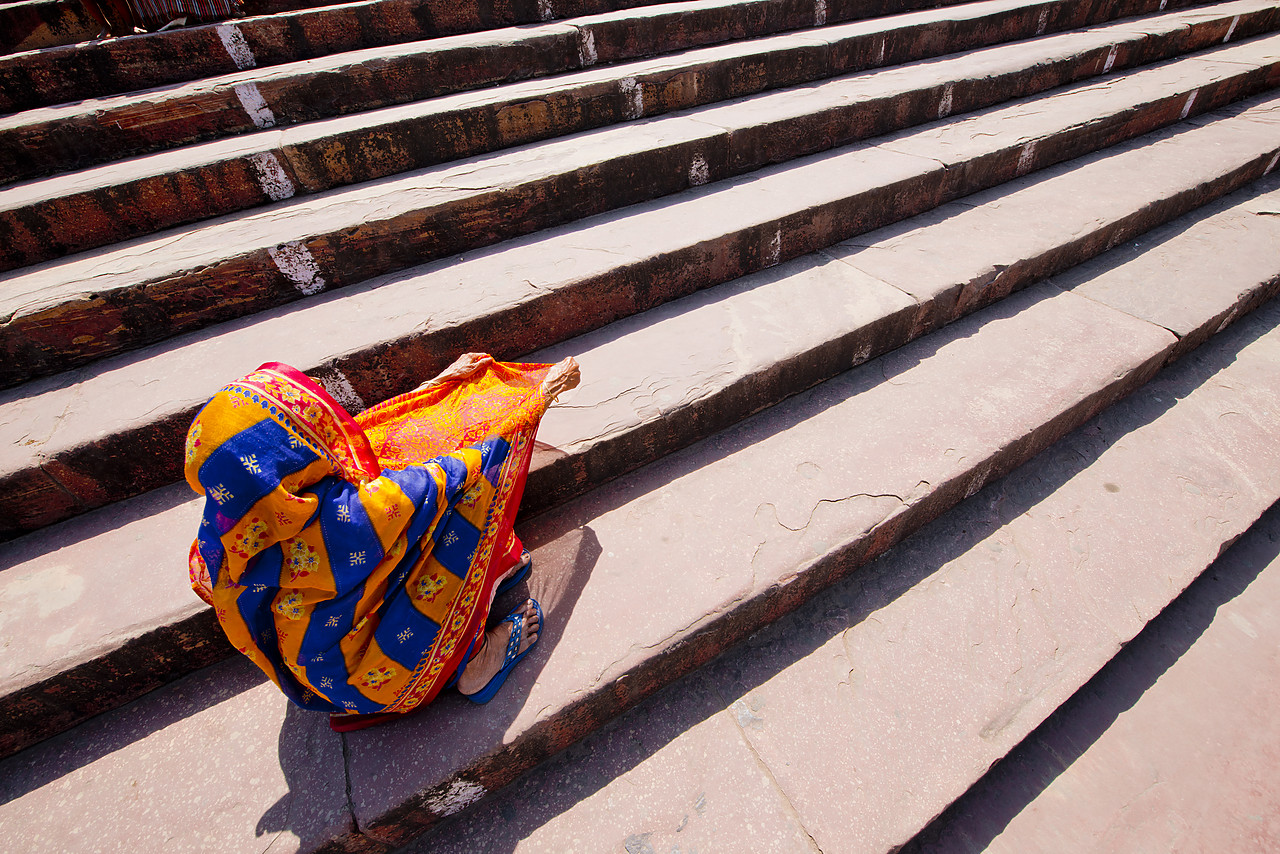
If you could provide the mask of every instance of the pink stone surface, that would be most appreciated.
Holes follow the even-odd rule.
[[[875,530],[918,503],[934,500],[948,482],[962,494],[983,485],[1003,452],[1121,378],[1139,373],[1174,342],[1170,333],[1070,294],[1040,287],[1011,298],[1000,306],[853,371],[704,443],[692,447],[529,524],[523,534],[538,564],[560,568],[559,573],[534,574],[530,589],[544,604],[548,631],[481,717],[448,701],[396,727],[357,734],[349,740],[353,802],[362,825],[373,821],[419,792],[425,781],[450,780],[481,756],[558,714],[576,699],[604,689],[662,651],[685,642],[706,624],[802,573],[814,559]],[[430,753],[416,748],[430,733],[448,734]]]
[[[1280,515],[1273,509],[1104,669],[923,834],[909,850],[916,854],[977,851],[1043,854],[1068,850],[1110,852],[1223,851],[1260,854],[1280,848],[1276,767],[1280,760],[1280,722],[1274,714],[1280,649]]]
[[[746,380],[763,376],[794,359],[813,359],[819,348],[848,336],[864,336],[865,342],[851,347],[855,358],[847,365],[824,365],[825,377],[865,360],[877,342],[867,330],[886,322],[906,325],[917,304],[901,291],[826,256],[817,253],[659,307],[529,356],[533,362],[555,362],[572,354],[583,368],[583,385],[562,397],[564,405],[549,412],[537,438],[563,452],[572,454],[656,420],[669,417]]]
[[[0,544],[0,664],[0,692],[7,693],[51,677],[77,663],[89,661],[158,626],[173,623],[207,608],[191,591],[184,569],[191,541],[198,526],[202,504],[183,483],[73,519],[39,537],[28,537]]]
[[[724,712],[724,703],[708,680],[693,678],[656,697],[655,701],[584,741],[450,825],[445,832],[416,841],[404,854],[468,854],[479,851],[545,852],[559,854],[591,854],[595,852],[772,852],[783,854],[812,851],[809,840],[790,807],[745,740],[737,717]]]
[[[1217,351],[1154,383],[1132,402],[1105,414],[1092,425],[937,526],[949,536],[910,541],[886,559],[900,577],[929,567],[928,575],[819,649],[812,667],[787,667],[743,698],[763,709],[764,726],[748,735],[822,851],[881,851],[904,843],[1082,685],[1280,495],[1280,429],[1272,414],[1280,403],[1280,311],[1274,305]],[[984,537],[972,537],[984,517],[1005,522]],[[967,543],[962,554],[946,555],[959,542]],[[801,724],[817,717],[821,728]]]
[[[1280,427],[1273,417],[1280,400],[1280,306],[1272,304],[1172,368],[1134,396],[703,670],[677,683],[514,785],[410,847],[411,852],[507,849],[516,852],[628,849],[616,839],[634,828],[660,828],[687,811],[686,786],[705,784],[707,767],[733,767],[736,744],[726,735],[714,756],[702,753],[714,721],[741,734],[809,838],[797,851],[885,852],[904,844],[1089,678],[1280,496]],[[1102,737],[1095,760],[1087,751],[995,840],[992,851],[1264,850],[1273,830],[1275,746],[1280,740],[1271,712],[1276,653],[1272,627],[1279,597],[1262,606],[1221,608],[1214,623],[1234,644],[1222,647],[1206,632],[1212,662],[1179,676],[1176,663],[1147,693],[1170,687]],[[974,850],[972,840],[993,834],[1014,791],[1001,788],[981,808],[991,812],[958,819],[931,854]],[[752,793],[728,773],[706,783],[705,803],[732,802],[766,815]],[[1267,561],[1275,560],[1280,518],[1273,512],[1254,541]],[[1049,761],[1085,747],[1066,730],[1044,749]],[[633,792],[645,793],[638,804],[620,808],[622,827],[601,814],[605,805],[625,803]],[[656,836],[652,851],[691,850],[677,835]],[[1033,768],[1017,784],[1039,788],[1044,778]],[[727,850],[751,850],[748,842],[730,837]],[[1171,654],[1157,639],[1159,663]],[[1268,583],[1280,595],[1279,575]]]
[[[13,439],[0,445],[0,463],[7,470],[20,470],[39,458],[199,404],[228,380],[274,358],[308,370],[332,357],[332,341],[341,341],[350,353],[410,335],[448,328],[535,298],[543,292],[648,260],[660,253],[717,241],[727,233],[755,228],[820,201],[827,201],[939,168],[915,159],[883,152],[863,152],[864,170],[843,168],[856,151],[828,163],[810,164],[817,175],[781,173],[679,195],[679,216],[664,202],[628,209],[628,217],[601,216],[580,224],[397,276],[376,280],[332,298],[321,297],[302,307],[265,312],[252,320],[230,324],[121,357],[1,396],[0,430]],[[777,252],[782,230],[779,224],[759,252]],[[220,364],[226,374],[210,377],[207,365]],[[50,411],[62,413],[48,433]],[[212,252],[213,241],[202,239],[205,252]],[[238,238],[225,238],[232,245],[243,245]]]
[[[913,130],[887,137],[878,144],[892,150],[935,157],[950,165],[966,164],[999,151],[1017,151],[1020,175],[1044,163],[1038,150],[1052,144],[1058,127],[1095,125],[1099,129],[1113,125],[1116,116],[1140,124],[1146,121],[1120,105],[1127,103],[1129,110],[1178,98],[1178,113],[1191,93],[1232,78],[1241,70],[1236,63],[1272,65],[1280,36],[1267,36],[1244,44],[1229,45],[1189,58],[1140,69],[1120,77],[1099,82],[1090,81],[1067,87],[1034,102],[1019,102],[917,131]],[[1001,128],[999,145],[986,138],[983,127],[998,123]],[[1144,132],[1176,119],[1171,115],[1168,120],[1146,125]]]
[[[144,177],[196,170],[208,164],[270,151],[288,163],[287,149],[319,144],[334,135],[373,134],[380,125],[422,119],[433,114],[448,115],[462,109],[537,101],[575,86],[582,87],[586,99],[594,87],[600,96],[611,95],[619,80],[629,78],[645,86],[648,75],[660,74],[651,84],[660,88],[674,69],[711,67],[716,63],[740,63],[814,43],[814,35],[780,36],[599,69],[434,99],[400,107],[362,111],[354,117],[312,122],[280,132],[254,133],[251,138],[206,142],[171,151],[0,188],[0,210],[10,210],[39,201],[125,183]],[[384,75],[390,66],[421,54],[449,56],[449,51],[489,52],[522,40],[554,54],[553,42],[576,39],[576,28],[560,24],[545,24],[533,32],[502,31],[462,35],[403,45],[380,47],[310,60],[305,63],[252,69],[220,77],[215,83],[197,81],[154,92],[113,96],[93,101],[91,111],[82,102],[40,109],[0,118],[0,134],[33,123],[61,122],[110,123],[118,110],[126,121],[138,121],[138,114],[171,112],[188,121],[193,105],[200,110],[241,110],[230,89],[246,83],[256,85],[275,114],[288,116],[292,86],[305,87],[315,74],[369,74],[368,64]],[[1029,64],[1043,64],[1118,44],[1119,57],[1156,35],[1167,34],[1194,22],[1202,27],[1239,16],[1252,17],[1270,9],[1258,0],[1238,0],[1214,11],[1184,10],[1164,15],[1140,28],[1128,23],[993,48],[978,55],[950,59],[924,66],[905,66],[849,78],[843,86],[854,100],[898,94],[913,87],[936,88],[938,79],[960,80],[1023,73]],[[962,6],[828,28],[822,39],[832,44],[884,30],[953,19],[964,21],[1024,6],[1020,3],[984,4],[980,7]],[[769,104],[782,105],[793,116],[830,108],[839,84],[792,92],[789,99],[742,103],[753,124],[772,111]],[[628,11],[633,17],[653,10]]]
[[[1086,264],[1054,279],[1055,284],[1170,329],[1192,346],[1236,317],[1259,298],[1270,297],[1280,285],[1274,262],[1280,234],[1280,177],[1260,182],[1262,191],[1227,214],[1211,207],[1202,214],[1214,218],[1194,228],[1169,226],[1128,241],[1102,263]],[[1224,257],[1241,275],[1228,277],[1221,274]],[[1151,283],[1168,281],[1171,287],[1153,287]],[[1171,279],[1166,271],[1177,268],[1178,275]]]
[[[10,850],[80,852],[126,852],[151,851],[244,853],[310,851],[349,827],[340,741],[323,716],[297,711],[248,661],[236,660],[208,668],[5,761],[0,783],[0,823]]]
[[[630,207],[626,217],[607,215],[457,259],[374,280],[335,299],[318,298],[306,306],[268,312],[252,320],[223,325],[216,336],[200,333],[105,362],[70,377],[87,381],[70,385],[67,379],[38,382],[20,397],[11,392],[0,397],[1,465],[8,471],[21,470],[39,459],[148,420],[195,406],[214,392],[227,377],[239,375],[272,358],[309,369],[332,357],[328,341],[343,340],[349,353],[427,331],[446,329],[482,314],[535,299],[543,290],[624,270],[658,254],[715,241],[730,231],[777,228],[770,242],[758,249],[762,254],[782,251],[785,219],[813,206],[937,170],[939,164],[870,147],[854,148],[798,162],[793,168],[777,169],[674,196],[673,200]],[[201,239],[209,262],[224,245],[245,246],[241,238],[227,235],[217,241]],[[105,256],[80,261],[110,276],[124,270]],[[296,203],[332,209],[337,200],[326,196]],[[1270,114],[1261,108],[1239,121],[1251,128]],[[225,366],[226,376],[208,377],[206,367],[212,363]],[[61,414],[51,434],[43,422],[54,412]],[[377,194],[367,188],[355,188],[372,204]],[[457,180],[464,181],[466,167],[454,166]],[[76,275],[91,279],[95,272],[87,267]],[[281,209],[256,216],[279,219]],[[143,252],[146,266],[160,262]],[[1006,111],[991,114],[993,122]]]
[[[1151,253],[1149,248],[1187,225],[1172,226],[1157,235],[1129,237],[1172,200],[1191,194],[1195,187],[1221,186],[1242,164],[1267,152],[1275,142],[1264,124],[1232,125],[1220,123],[1198,128],[1184,126],[1157,133],[965,198],[919,217],[850,240],[831,251],[844,261],[913,295],[923,303],[935,302],[940,321],[1007,292],[1015,280],[1044,276],[1079,262],[1082,253],[1103,251],[1128,236],[1128,259],[1113,253],[1072,270],[1054,282],[1185,335],[1192,321],[1202,324],[1238,302],[1234,276],[1212,282],[1199,270],[1207,269],[1216,253],[1205,249],[1216,240],[1245,253],[1238,260],[1257,264],[1261,282],[1276,274],[1268,251],[1278,226],[1255,213],[1273,202],[1269,193],[1229,217],[1196,230],[1196,236],[1177,241],[1170,254]],[[1142,284],[1154,279],[1178,283],[1179,299]],[[1200,215],[1213,216],[1241,202],[1232,199]],[[1176,263],[1177,278],[1165,274]],[[1125,291],[1123,301],[1108,297]],[[1102,277],[1100,270],[1116,267]]]
[[[595,367],[594,375],[589,368],[589,375],[599,376],[599,378],[616,378],[616,376],[621,376],[628,366],[644,365],[645,361],[638,360],[634,352],[630,355],[626,355],[627,351],[623,348],[621,356],[614,356],[612,362],[607,359],[600,361],[599,365]],[[155,602],[159,606],[167,607],[165,602],[182,602],[184,607],[189,608],[196,607],[195,600],[191,599],[186,591],[186,586],[178,574],[177,576],[171,575],[166,575],[164,582],[164,589],[173,588],[172,598],[167,599],[162,595],[153,599],[148,599],[148,602]],[[52,652],[56,653],[56,650],[46,646],[52,642],[48,635],[38,635],[24,634],[20,640],[14,641],[20,649],[36,650],[41,644],[45,644],[45,652]],[[90,624],[85,624],[93,631],[82,632],[61,640],[68,641],[67,646],[78,644],[95,643],[100,640],[92,637],[92,632],[101,630],[101,626],[95,622],[90,622]],[[710,356],[710,360],[705,363],[704,371],[709,375],[716,374],[717,357],[717,352],[723,355],[729,351],[725,350],[718,351],[709,347],[705,353]],[[174,554],[183,553],[186,548],[187,542],[180,536],[170,536],[169,541],[163,544],[165,548],[173,547],[169,550],[174,552]],[[148,558],[148,553],[139,552],[137,559],[138,562],[147,562],[147,566],[172,566],[181,561],[175,561],[172,555],[166,560],[157,562]],[[137,538],[143,551],[160,542],[154,536],[147,535]],[[33,653],[29,660],[25,659],[15,658],[14,661],[19,663],[25,668],[24,673],[30,673],[34,672],[31,667],[38,657]],[[590,392],[599,398],[600,403],[608,402],[610,406],[618,402],[613,400],[613,392],[609,392],[609,388],[603,390],[608,393]],[[179,524],[167,525],[162,521],[152,521],[151,525],[158,525],[162,528],[171,528],[176,531],[188,530],[188,526]],[[837,287],[841,281],[840,277],[833,279],[828,283],[822,284],[827,281],[820,277],[815,283],[815,287],[821,286],[824,287]],[[567,402],[571,404],[566,409],[561,411],[565,414],[572,414],[576,417],[581,417],[580,412],[575,412],[575,404],[571,397]],[[802,476],[818,474],[807,466],[800,466],[796,473]],[[76,566],[88,566],[92,561],[92,557],[87,557],[82,560],[77,559]],[[627,406],[634,406],[634,398],[627,402],[625,398],[620,398],[621,403],[617,403],[624,408]],[[100,583],[110,585],[110,574],[103,579],[95,580],[95,585]],[[782,337],[776,343],[786,344],[786,334],[782,334]],[[716,607],[716,603],[712,602],[704,602],[702,606],[712,607]],[[710,305],[710,301],[704,300],[698,305]],[[94,598],[86,597],[83,602],[93,602]],[[584,387],[581,393],[588,393],[589,387]],[[115,626],[108,626],[109,631],[115,631]],[[855,303],[850,303],[851,310],[856,308]],[[857,283],[858,279],[851,279],[849,283]],[[796,524],[796,520],[791,520],[792,525]],[[161,585],[156,585],[157,590],[161,589]],[[764,280],[769,280],[768,275],[765,275]],[[828,296],[836,291],[828,291]],[[102,612],[98,612],[96,616],[102,616]],[[68,554],[74,553],[74,548],[68,546],[73,549]],[[548,424],[552,423],[552,419],[548,419]],[[128,555],[134,552],[125,551]],[[27,558],[23,558],[22,562],[26,562]],[[15,579],[19,576],[9,576]],[[768,310],[764,310],[765,314],[768,314]],[[82,649],[76,652],[83,653]],[[780,325],[780,330],[785,328]],[[126,530],[123,535],[128,535]],[[16,631],[14,636],[18,636]],[[91,638],[87,641],[83,639]],[[185,512],[193,512],[189,510]],[[695,388],[698,383],[695,383]]]

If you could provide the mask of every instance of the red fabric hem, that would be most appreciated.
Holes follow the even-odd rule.
[[[327,392],[323,387],[295,368],[286,364],[277,362],[269,362],[259,366],[258,371],[271,371],[280,374],[302,387],[315,396],[331,410],[342,427],[352,454],[364,473],[373,478],[379,477],[382,471],[380,463],[369,445],[362,428],[352,415]]]

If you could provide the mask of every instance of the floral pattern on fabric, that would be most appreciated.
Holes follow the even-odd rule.
[[[184,452],[188,484],[206,496],[204,516],[189,559],[192,588],[213,607],[231,643],[266,673],[292,701],[306,708],[334,712],[407,711],[433,699],[484,625],[493,584],[519,557],[519,543],[511,529],[528,466],[532,440],[546,403],[537,389],[550,366],[492,363],[473,376],[396,398],[352,418],[318,386],[290,367],[273,363],[224,388],[196,415]]]

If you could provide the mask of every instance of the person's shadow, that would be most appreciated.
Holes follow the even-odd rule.
[[[438,819],[468,806],[485,792],[504,785],[528,764],[506,753],[548,750],[540,734],[511,743],[505,736],[524,708],[534,685],[561,638],[569,618],[602,552],[594,532],[584,525],[543,543],[528,542],[535,564],[529,578],[494,602],[493,613],[507,613],[525,597],[537,598],[546,619],[537,645],[513,671],[493,701],[481,708],[453,691],[444,692],[425,709],[392,723],[342,735],[330,731],[327,716],[289,706],[278,739],[279,761],[289,789],[259,820],[255,832],[261,837],[286,831],[298,837],[306,851],[336,837],[354,842],[362,834],[397,845]],[[447,780],[435,790],[420,791],[422,781]]]

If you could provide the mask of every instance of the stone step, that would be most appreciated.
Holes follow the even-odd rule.
[[[261,850],[265,833],[279,850],[385,851],[474,802],[803,602],[987,484],[1032,457],[1153,376],[1175,351],[1177,335],[1089,296],[1041,283],[524,525],[536,566],[531,588],[548,613],[541,644],[484,711],[452,695],[396,725],[340,736],[328,732],[323,717],[296,711],[244,661],[223,662],[4,762],[0,816],[18,838],[63,851],[83,849],[75,828],[91,828],[94,847],[200,849],[216,838],[220,851]],[[873,839],[903,842],[1068,695],[1280,495],[1280,427],[1272,416],[1280,400],[1280,312],[1274,302],[1160,380],[1128,410],[1105,414],[1026,480],[977,498],[977,509],[888,558],[910,579],[944,555],[942,582],[894,599],[854,642],[829,641],[886,686],[866,693],[868,709],[815,736],[829,756],[866,742],[865,717],[886,720],[874,744],[914,786],[868,784],[880,822],[849,821],[855,803],[833,805],[839,818],[809,830],[817,840],[856,827]],[[1136,260],[1168,271],[1155,281],[1170,306],[1205,288],[1257,298],[1260,285],[1243,258],[1274,256],[1274,220],[1257,215],[1222,229],[1197,218],[1175,222]],[[734,676],[759,689],[742,705],[763,722],[813,716],[840,693],[812,694],[797,677],[766,685],[760,669],[743,666]],[[1064,605],[1042,613],[1081,644],[1059,652],[1032,612],[1023,632],[990,604],[1016,601],[1001,580],[1012,575]],[[947,561],[1013,508],[1033,506],[1052,488],[1043,514],[1025,513],[970,560]],[[778,774],[808,816],[821,799],[821,782],[794,763]],[[983,635],[1013,646],[970,678],[971,628],[990,625]],[[1153,543],[1089,535],[1100,524],[1141,531],[1154,520],[1173,526]],[[1124,275],[1126,256],[1097,262],[1115,295],[1126,280],[1150,289],[1154,282]],[[783,759],[806,734],[784,726],[757,747]],[[1208,244],[1219,261],[1207,281],[1177,272]],[[1042,541],[1052,571],[1023,575],[1023,550]],[[958,695],[957,702],[920,702],[919,684],[930,676],[937,696]],[[48,822],[75,802],[81,822]],[[1235,251],[1255,227],[1261,249]],[[194,797],[215,798],[209,809],[191,811]],[[1140,545],[1143,573],[1124,549]],[[122,810],[122,792],[147,810]],[[1211,309],[1198,325],[1220,328]],[[1259,200],[1258,212],[1275,208],[1274,196]],[[1275,274],[1260,289],[1274,294]],[[226,780],[251,781],[229,791]]]
[[[1273,712],[1280,682],[1275,653],[1280,645],[1280,508],[1276,505],[1094,677],[906,847],[901,854],[944,854],[981,851],[990,854],[1054,854],[1058,851],[1269,851],[1280,847],[1274,812],[1277,745],[1280,741],[1280,721]]]
[[[891,102],[897,94],[891,73],[840,79],[813,86],[806,93],[784,90],[641,122],[594,131],[279,203],[272,207],[170,231],[0,277],[0,353],[0,381],[12,384],[194,329],[371,279],[378,275],[481,248],[511,237],[716,181],[709,190],[675,197],[681,211],[754,195],[750,210],[733,212],[727,221],[749,219],[725,233],[714,217],[695,229],[725,248],[765,239],[725,279],[832,243],[1043,166],[1086,153],[1271,87],[1280,76],[1280,37],[1268,36],[1140,70],[1099,84],[1075,84],[1037,98],[879,140],[876,145],[852,146],[725,181],[770,162],[826,147],[859,109],[848,98],[873,86]],[[955,97],[939,84],[918,107],[936,112]],[[317,164],[316,175],[340,170],[340,163]]]
[[[1064,852],[1265,851],[1274,840],[1274,796],[1280,585],[1280,506],[1273,504],[1251,528],[1248,523],[1280,485],[1260,464],[1276,458],[1275,383],[1256,388],[1256,374],[1275,371],[1280,352],[1273,306],[1129,399],[710,665],[649,699],[520,780],[405,848],[399,854],[461,854],[474,851],[899,852],[903,854],[1060,854]],[[1221,434],[1214,418],[1257,421]],[[944,816],[911,838],[944,805]],[[1213,560],[1247,526],[1244,538]]]
[[[1272,136],[1255,120],[1206,121],[1203,127],[1172,129],[949,205],[916,219],[624,320],[532,357],[552,360],[572,351],[582,361],[586,378],[569,405],[553,409],[542,426],[524,507],[535,514],[720,430],[773,403],[1118,244],[1136,240],[1146,231],[1257,175],[1257,135]],[[0,639],[9,653],[0,688],[0,718],[6,721],[0,751],[12,751],[147,691],[180,671],[229,654],[208,611],[188,593],[181,567],[201,507],[182,483],[1,546],[0,563],[12,569],[0,579],[0,600],[32,587],[77,588],[83,593],[60,612],[57,641],[14,621]],[[1274,202],[1280,180],[1274,177],[1197,213],[1196,236],[1225,246],[1223,234],[1239,234],[1228,249],[1248,287],[1206,272],[1198,296],[1141,316],[1174,331],[1181,352],[1273,292],[1280,266],[1269,252],[1280,225],[1255,213]],[[233,375],[241,368],[198,344],[184,357],[162,352],[141,373],[138,387],[156,394],[147,407],[185,389],[197,407],[209,393],[191,381],[211,359]],[[251,367],[273,356],[305,365],[286,337],[257,326],[224,339],[224,354]],[[345,335],[352,336],[351,316],[363,316],[378,333],[404,302],[392,299],[384,312],[332,304]],[[179,452],[152,450],[128,461],[140,471]],[[397,370],[389,360],[404,346],[378,343],[377,369]],[[111,580],[126,570],[135,581],[120,604]],[[69,418],[101,410],[80,400],[62,405]],[[306,325],[323,342],[330,324],[312,319]],[[816,320],[807,311],[814,304],[841,308]],[[87,428],[110,431],[100,418],[83,420]],[[534,245],[541,258],[561,258],[564,254]],[[293,335],[302,346],[316,350],[317,340]],[[518,250],[506,261],[519,270],[524,259]],[[161,369],[185,385],[166,384]],[[105,396],[123,398],[121,384]],[[190,414],[174,419],[183,428]]]
[[[265,126],[280,127],[524,79],[609,64],[711,44],[812,27],[821,16],[810,0],[696,0],[637,8],[572,20],[430,39],[247,70],[175,86],[26,111],[0,120],[3,173],[13,181],[79,168],[216,137],[253,132]],[[827,24],[866,11],[865,5],[842,4],[827,10]]]
[[[25,0],[0,5],[0,54],[29,50],[89,40],[101,29],[85,12],[82,4],[71,0]]]
[[[85,13],[83,4],[76,0],[18,0],[0,4],[0,55],[10,53],[89,41],[96,37],[102,27]],[[244,0],[243,6],[247,15],[263,15],[333,4],[331,0]]]
[[[486,252],[377,281],[340,303],[328,297],[214,332],[205,333],[11,391],[0,399],[5,532],[11,535],[180,479],[178,449],[193,412],[224,380],[203,375],[210,356],[231,375],[254,368],[243,361],[273,354],[321,377],[358,408],[413,387],[421,376],[441,368],[446,355],[501,340],[503,357],[512,358],[623,316],[830,244],[909,211],[876,200],[888,197],[929,208],[939,200],[1074,153],[1046,140],[1045,124],[1084,127],[1097,144],[1108,118],[1088,96],[1072,109],[1064,98],[1057,109],[1029,112],[1026,104],[904,136],[880,146],[856,148],[711,187],[616,215],[601,217]],[[1272,141],[1262,134],[1238,168],[1254,176],[1270,165]],[[925,180],[954,182],[917,200],[894,188]],[[427,300],[434,310],[429,321],[404,309]],[[1124,80],[1102,90],[1070,93],[1087,96],[1125,93]],[[924,159],[903,153],[932,138]],[[1177,96],[1166,110],[1176,117],[1188,101]],[[343,340],[344,354],[328,351],[327,340]],[[999,143],[997,126],[1018,144]],[[337,339],[312,332],[333,328]],[[970,161],[970,170],[943,169]],[[351,321],[368,316],[368,327]]]
[[[521,144],[715,102],[942,50],[953,51],[996,40],[1032,35],[1047,25],[1049,11],[1054,29],[1086,22],[1098,12],[1085,2],[990,0],[973,4],[725,46],[429,101],[247,138],[229,139],[0,189],[0,270],[13,269],[207,218]],[[1219,7],[1187,11],[984,51],[932,70],[919,69],[914,86],[895,93],[900,103],[938,100],[938,86],[962,92],[950,109],[960,113],[1101,73],[1145,64],[1280,28],[1280,9],[1265,0],[1242,0]],[[477,46],[506,50],[513,59],[541,49],[546,61],[516,60],[527,68],[552,67],[577,46],[572,25],[531,29],[517,45],[504,33],[462,38],[456,50],[473,59]],[[59,150],[86,150],[78,124],[51,115],[32,137],[11,148],[17,156],[56,157]],[[217,115],[249,120],[231,86],[225,86]],[[906,109],[897,118],[877,122],[879,133],[903,126],[914,118]],[[49,141],[43,129],[51,125],[74,142]],[[872,106],[864,100],[852,125],[862,127]],[[891,33],[895,40],[894,56],[881,49]],[[109,115],[91,117],[95,126],[104,127]],[[509,64],[493,62],[494,74],[502,74]],[[815,36],[825,41],[815,57]],[[186,123],[185,111],[168,112]]]
[[[649,4],[648,0],[501,0],[484,4],[459,3],[446,0],[361,0],[351,2],[81,44],[60,46],[0,56],[0,114],[133,91],[344,52],[434,37],[607,12]],[[878,0],[861,0],[875,6]]]
[[[775,169],[757,179],[704,188],[629,212],[629,217],[604,216],[483,253],[377,282],[339,302],[331,297],[160,346],[8,392],[0,400],[3,458],[6,534],[32,529],[180,479],[178,449],[193,412],[224,380],[205,376],[206,364],[218,364],[234,376],[275,357],[311,372],[357,409],[406,390],[444,365],[447,354],[487,345],[509,359],[607,322],[837,241],[841,236],[793,230],[790,210],[805,210],[815,189],[801,182],[787,182],[790,171]],[[869,182],[897,179],[895,161],[917,168],[917,161],[888,149],[869,147],[822,157],[807,164],[820,190],[832,182],[822,167],[864,164],[856,172]],[[1018,131],[1014,138],[1037,139],[1036,130],[1018,125],[1009,111],[998,111],[954,127],[930,130],[943,143],[951,136],[984,144],[995,138],[982,133],[984,121]],[[1234,168],[1253,175],[1273,165],[1265,132]],[[434,308],[430,320],[404,308],[426,301]],[[343,354],[329,351],[328,340],[344,341]],[[1004,155],[1006,162],[1024,157],[1017,147]],[[1100,117],[1085,103],[1085,124]],[[1072,113],[1057,109],[1051,114],[1072,123]],[[944,152],[934,151],[950,163],[963,161]],[[908,135],[892,146],[898,148],[918,137]],[[1242,127],[1264,127],[1244,118]],[[865,221],[865,208],[850,218]],[[778,210],[777,196],[791,206]],[[941,171],[935,159],[926,168]]]

